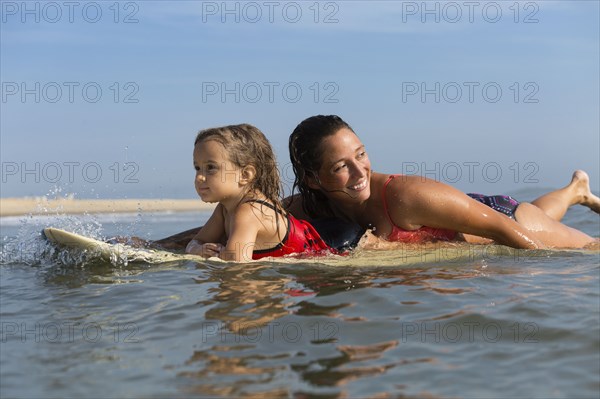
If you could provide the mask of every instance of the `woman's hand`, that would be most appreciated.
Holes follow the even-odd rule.
[[[216,243],[205,243],[203,244],[194,239],[190,241],[186,247],[186,253],[190,254],[197,255],[207,258],[212,257],[219,257],[221,252],[224,247],[222,244]]]

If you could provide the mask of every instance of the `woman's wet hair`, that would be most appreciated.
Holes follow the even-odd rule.
[[[311,217],[319,217],[334,216],[327,198],[320,190],[311,189],[308,185],[308,177],[312,176],[318,181],[318,172],[322,164],[322,158],[323,152],[321,144],[324,139],[333,135],[341,129],[346,128],[354,132],[350,126],[337,115],[318,115],[307,118],[296,127],[289,138],[289,151],[295,179],[292,191],[292,196],[297,188],[302,198],[303,210]]]

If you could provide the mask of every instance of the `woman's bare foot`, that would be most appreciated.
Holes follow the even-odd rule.
[[[576,196],[576,204],[580,204],[589,208],[595,212],[600,214],[600,198],[592,193],[590,190],[589,181],[589,176],[585,171],[581,170],[576,170],[573,174],[573,176],[569,187],[575,190]]]

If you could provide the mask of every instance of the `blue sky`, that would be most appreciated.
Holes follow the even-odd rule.
[[[424,174],[468,191],[500,193],[530,188],[556,188],[567,182],[576,167],[589,170],[594,191],[598,191],[600,175],[599,1],[512,1],[480,2],[344,1],[248,2],[150,1],[42,2],[2,1],[0,41],[2,197],[74,193],[81,198],[193,198],[192,142],[198,129],[247,121],[263,130],[274,146],[286,183],[292,178],[287,151],[287,137],[302,119],[315,114],[338,114],[352,125],[368,148],[374,170],[391,173]]]

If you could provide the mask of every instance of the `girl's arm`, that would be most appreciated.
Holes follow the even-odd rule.
[[[206,257],[219,256],[223,247],[222,243],[224,242],[226,237],[225,233],[223,209],[222,205],[219,204],[215,209],[207,222],[186,246],[186,252],[189,253]]]
[[[263,222],[260,217],[262,213],[249,203],[245,203],[239,205],[230,217],[229,226],[229,236],[226,246],[221,252],[220,257],[225,260],[229,261],[244,262],[248,262],[252,260],[252,256],[258,233],[263,226]]]
[[[392,219],[396,221],[404,221],[414,228],[424,226],[454,230],[460,232],[489,238],[501,244],[517,248],[535,249],[546,247],[531,232],[515,221],[502,215],[489,207],[469,197],[460,191],[442,183],[419,177],[408,185],[401,181],[391,182],[386,193]]]

